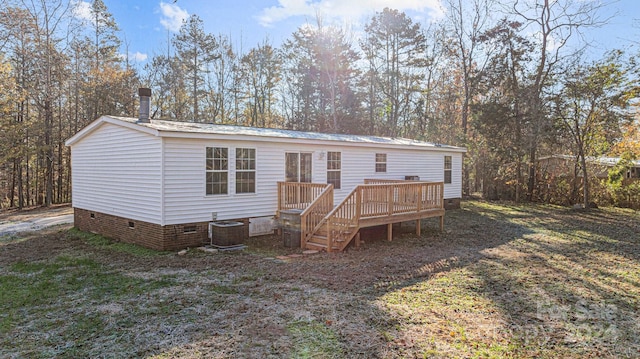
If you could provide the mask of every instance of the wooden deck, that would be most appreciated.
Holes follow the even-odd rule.
[[[324,184],[307,184],[284,182],[279,182],[278,210],[297,208],[303,210],[301,214],[301,247],[306,248],[322,249],[328,251],[342,251],[353,239],[359,246],[359,230],[366,227],[388,225],[388,240],[392,239],[392,223],[416,220],[416,233],[420,235],[420,219],[440,216],[440,227],[442,231],[444,217],[443,182],[404,181],[398,180],[365,180],[365,184],[359,185],[337,206],[333,207],[333,186]]]

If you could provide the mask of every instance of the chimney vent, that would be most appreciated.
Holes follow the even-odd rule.
[[[149,123],[150,121],[149,114],[150,116],[150,105],[151,89],[147,88],[139,88],[138,92],[140,99],[139,116],[138,123]]]

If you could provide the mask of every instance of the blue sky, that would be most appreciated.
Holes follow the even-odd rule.
[[[302,24],[315,22],[316,14],[321,14],[324,23],[338,23],[352,29],[355,34],[371,16],[385,7],[391,7],[405,12],[422,25],[427,25],[430,20],[443,16],[439,0],[220,0],[130,0],[103,0],[121,29],[121,38],[128,43],[128,50],[123,47],[122,52],[128,52],[132,60],[142,64],[156,54],[166,52],[169,36],[176,32],[182,20],[192,14],[196,14],[203,20],[206,31],[215,35],[224,34],[231,36],[235,46],[246,50],[258,44],[268,37],[271,43],[278,46]],[[640,43],[640,2],[636,0],[613,0],[603,13],[603,17],[613,16],[609,25],[590,31],[586,35],[587,41],[593,45],[593,54],[601,53],[608,49],[625,47],[635,42],[636,48]],[[578,2],[599,0],[573,0]]]

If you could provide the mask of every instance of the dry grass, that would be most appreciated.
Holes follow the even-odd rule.
[[[637,212],[609,209],[577,211],[556,207],[467,202],[461,210],[447,212],[444,234],[436,233],[436,222],[425,221],[429,228],[419,238],[410,233],[410,226],[405,224],[393,242],[366,239],[363,249],[340,254],[323,254],[280,260],[274,256],[301,252],[281,247],[281,241],[274,237],[251,239],[245,252],[209,254],[191,251],[185,256],[149,251],[69,230],[50,231],[17,239],[0,239],[0,357],[114,357],[195,358],[263,357],[328,358],[462,357],[473,358],[554,357],[640,357],[638,301],[640,294],[640,217]]]

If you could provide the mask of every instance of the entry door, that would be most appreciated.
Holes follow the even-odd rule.
[[[312,180],[312,153],[285,153],[286,179],[287,182],[306,182],[310,183]]]

